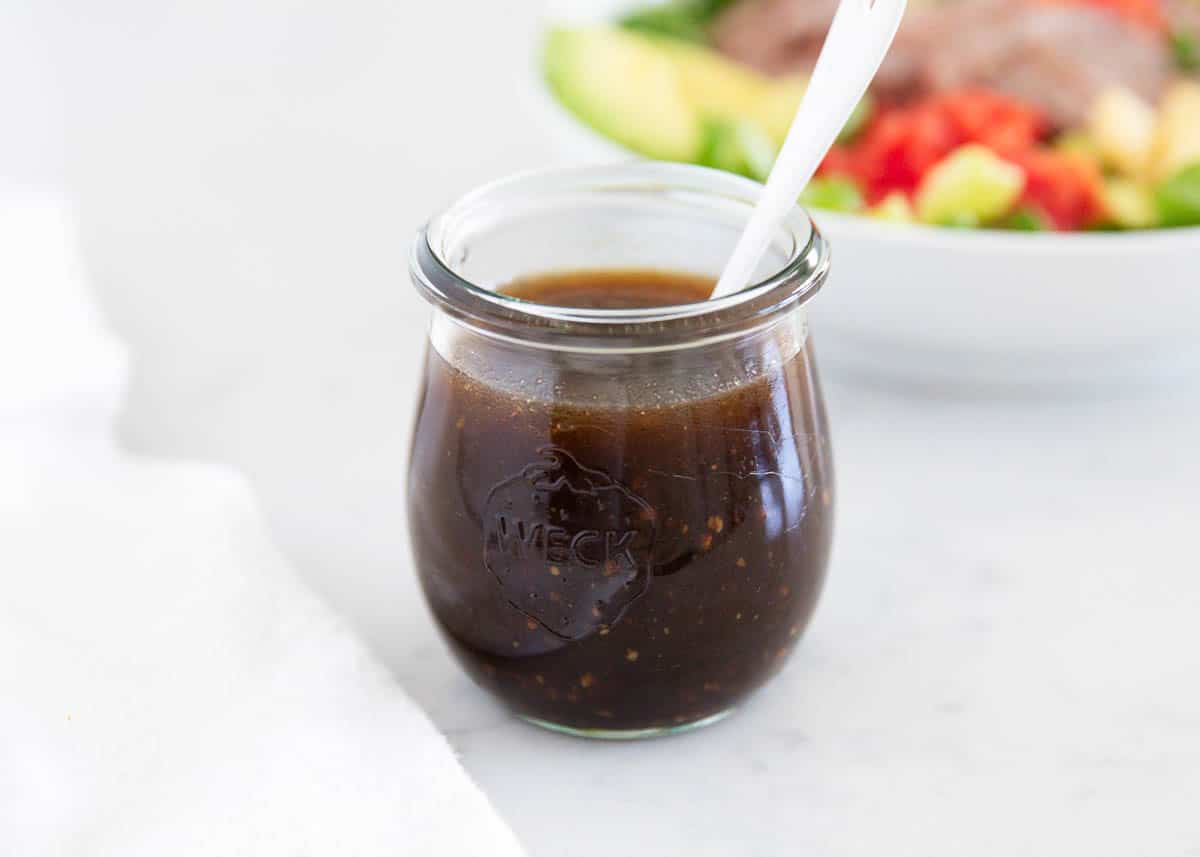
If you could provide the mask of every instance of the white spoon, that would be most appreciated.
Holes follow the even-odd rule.
[[[867,89],[892,42],[904,12],[907,0],[841,0],[805,93],[758,202],[710,298],[724,297],[746,287],[777,229],[820,164]]]

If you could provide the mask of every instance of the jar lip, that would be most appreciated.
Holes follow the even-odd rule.
[[[468,211],[497,196],[528,186],[530,193],[549,183],[578,190],[687,192],[745,205],[748,213],[763,189],[758,182],[718,170],[692,165],[646,161],[612,165],[538,169],[496,180],[464,195],[418,231],[411,258],[412,279],[419,292],[436,307],[469,324],[494,333],[525,339],[531,336],[561,343],[629,346],[643,339],[657,347],[716,336],[753,326],[782,311],[807,302],[820,289],[828,275],[831,249],[806,211],[796,205],[782,226],[793,243],[785,264],[772,275],[732,295],[700,302],[629,309],[566,307],[530,302],[475,283],[460,275],[439,251],[446,230]]]

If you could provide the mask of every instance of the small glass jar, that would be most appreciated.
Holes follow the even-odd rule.
[[[726,298],[691,304],[635,309],[564,308],[522,301],[496,290],[521,276],[577,270],[656,269],[717,276],[757,198],[758,184],[697,166],[638,164],[529,173],[487,186],[462,199],[419,233],[412,260],[413,283],[434,308],[411,454],[407,505],[416,565],[431,610],[462,665],[477,682],[527,720],[561,731],[597,737],[639,737],[695,727],[723,717],[781,667],[806,627],[822,587],[831,540],[833,476],[826,420],[803,307],[826,279],[829,249],[803,210],[794,209],[775,238],[754,286]]]

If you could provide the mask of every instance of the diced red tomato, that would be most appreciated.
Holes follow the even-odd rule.
[[[1054,2],[1066,4],[1090,6],[1110,11],[1133,23],[1159,33],[1165,33],[1169,28],[1166,13],[1161,0],[1046,0],[1046,2]]]
[[[894,191],[913,192],[928,169],[958,147],[967,143],[980,143],[1003,155],[1029,149],[1044,135],[1047,124],[1036,109],[1010,98],[987,90],[969,89],[934,95],[912,104],[881,108],[853,144],[833,148],[823,165],[821,173],[851,176],[859,182],[868,201],[873,204]]]
[[[1078,229],[1098,220],[1102,211],[1102,180],[1094,164],[1088,159],[1040,146],[1048,124],[1036,109],[999,94],[981,90],[965,90],[932,96],[913,104],[881,108],[853,144],[834,146],[822,166],[822,174],[850,177],[859,184],[869,204],[874,204],[896,190],[911,195],[930,168],[965,143],[980,143],[1025,170],[1028,179],[1021,204],[1041,211],[1057,229]]]
[[[1037,148],[1006,156],[1025,170],[1027,178],[1022,204],[1043,211],[1057,229],[1068,230],[1079,229],[1095,222],[1100,218],[1103,210],[1102,195],[1102,179],[1094,163],[1085,157],[1046,148]]]
[[[857,164],[848,146],[834,145],[827,154],[819,169],[819,174],[832,177],[844,177],[857,180],[856,169]]]
[[[964,142],[982,143],[1001,155],[1029,148],[1045,135],[1048,123],[1036,108],[987,90],[970,90],[946,97],[943,108],[955,123]]]

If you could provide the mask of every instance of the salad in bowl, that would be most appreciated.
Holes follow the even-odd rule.
[[[811,207],[887,220],[956,228],[1034,231],[1140,230],[1200,225],[1200,0],[914,0],[884,66],[803,199]],[[664,4],[624,9],[603,22],[551,28],[544,42],[542,70],[553,97],[580,122],[623,148],[648,157],[706,165],[763,179],[782,143],[838,0],[672,0]]]
[[[1190,379],[1200,372],[1200,0],[909,0],[909,11],[884,66],[802,200],[833,244],[831,281],[811,311],[822,354],[831,369],[902,382],[964,387],[1107,389]],[[767,174],[790,124],[837,0],[682,0],[650,7],[642,0],[549,0],[549,17],[530,81],[538,122],[566,160],[595,162],[644,157],[701,164],[761,179]]]

